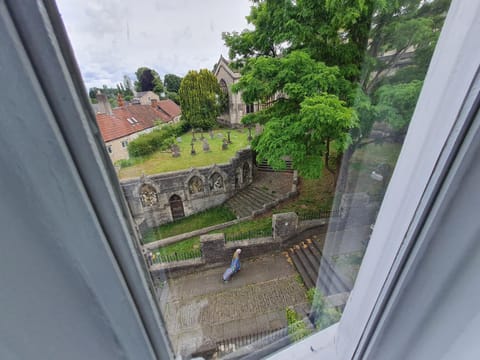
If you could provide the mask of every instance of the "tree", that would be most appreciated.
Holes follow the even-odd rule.
[[[136,72],[137,81],[135,81],[135,85],[136,91],[152,91],[159,95],[164,92],[164,87],[159,75],[155,70],[145,67],[139,67]]]
[[[182,79],[182,78],[174,74],[166,74],[164,78],[164,84],[167,91],[170,92],[178,93]]]
[[[430,1],[416,0],[399,0],[394,2],[378,1],[377,10],[374,14],[372,30],[370,34],[370,43],[367,50],[361,86],[367,94],[373,94],[381,85],[385,81],[389,82],[393,81],[408,82],[412,80],[423,80],[450,4],[450,0],[434,0]],[[392,69],[396,68],[404,56],[412,53],[414,63],[409,67],[404,69],[396,76],[392,76]],[[382,57],[385,53],[389,55]]]
[[[341,153],[351,141],[349,131],[357,125],[356,113],[350,108],[339,97],[344,91],[346,81],[341,77],[339,69],[314,60],[304,51],[295,51],[281,58],[263,57],[249,59],[246,63],[243,75],[238,83],[233,86],[233,91],[241,91],[245,103],[264,102],[268,99],[276,98],[271,106],[264,110],[246,115],[242,121],[246,124],[259,123],[264,124],[264,132],[251,143],[257,152],[259,160],[266,160],[275,170],[285,167],[284,156],[290,156],[294,166],[303,177],[319,177],[324,166],[335,178],[335,170],[331,168],[330,158],[332,144]]]
[[[373,8],[374,0],[353,1],[333,0],[305,0],[289,1],[262,0],[254,2],[247,20],[255,28],[231,33],[226,32],[222,35],[226,45],[229,49],[229,55],[235,66],[242,67],[249,58],[261,56],[279,57],[296,50],[306,51],[313,59],[324,62],[328,65],[339,66],[342,75],[351,81],[355,81],[359,79],[364,50],[367,44]]]
[[[182,118],[193,128],[200,128],[204,130],[208,130],[215,126],[217,117],[220,113],[219,98],[221,91],[215,76],[208,69],[203,69],[198,72],[193,70],[189,71],[187,75],[182,80],[179,91],[180,104],[182,109]]]
[[[414,80],[408,83],[403,83],[392,85],[385,85],[379,88],[375,95],[378,97],[376,108],[377,116],[380,121],[384,121],[391,125],[393,129],[402,134],[406,133],[407,128],[414,111],[419,94],[423,84],[423,82],[419,80]]]

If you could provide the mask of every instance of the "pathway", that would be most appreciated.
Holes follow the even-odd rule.
[[[286,306],[293,306],[304,312],[308,311],[305,289],[299,282],[295,271],[287,262],[284,256],[278,252],[242,262],[242,270],[229,282],[224,284],[221,278],[225,266],[215,268],[178,278],[169,280],[159,292],[160,305],[175,353],[184,355],[188,355],[202,348],[214,345],[224,340],[281,329],[286,326],[285,310]]]

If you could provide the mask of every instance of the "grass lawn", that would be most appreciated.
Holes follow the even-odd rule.
[[[227,138],[227,129],[214,130],[215,137],[211,140],[208,133],[203,133],[208,142],[211,150],[210,152],[204,152],[202,146],[202,141],[198,140],[201,135],[196,133],[197,140],[194,144],[196,155],[192,156],[190,153],[192,136],[191,132],[185,134],[181,137],[182,141],[179,144],[181,156],[177,158],[173,158],[170,152],[164,152],[158,151],[147,158],[137,159],[132,159],[133,165],[127,167],[121,168],[118,175],[120,179],[133,178],[141,176],[142,174],[149,175],[166,172],[175,171],[197,167],[201,167],[216,164],[228,163],[238,150],[245,149],[249,144],[247,139],[248,135],[248,130],[231,130],[230,137],[232,144],[229,145],[227,150],[222,150],[222,142],[223,138],[220,134]]]
[[[181,219],[174,222],[165,224],[151,230],[144,235],[143,239],[143,243],[147,243],[172,236],[189,232],[206,227],[230,221],[236,219],[236,216],[227,207],[219,206]]]
[[[156,249],[154,252],[157,256],[160,255],[169,255],[187,253],[200,248],[200,237],[199,236],[188,239],[169,245],[165,247]]]

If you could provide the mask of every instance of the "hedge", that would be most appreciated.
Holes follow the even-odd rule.
[[[163,128],[155,130],[147,134],[142,135],[128,144],[128,148],[129,156],[134,158],[147,156],[158,150],[166,150],[172,145],[174,138],[179,136],[188,131],[188,126],[183,121],[177,124],[164,126]]]

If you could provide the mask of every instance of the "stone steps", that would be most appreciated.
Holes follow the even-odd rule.
[[[226,201],[225,205],[229,207],[235,214],[237,218],[241,218],[251,216],[254,211],[260,210],[267,206],[274,204],[277,200],[276,196],[261,188],[252,185],[240,191],[228,200]]]
[[[289,261],[297,270],[307,288],[318,286],[319,290],[326,296],[335,294],[348,292],[350,290],[343,280],[335,271],[330,263],[326,259],[322,258],[322,250],[319,243],[315,240],[308,239],[290,247],[285,254],[292,261]]]
[[[262,161],[262,162],[257,164],[257,168],[259,171],[278,172],[293,172],[292,161],[290,160],[285,160],[285,162],[286,168],[283,170],[273,170],[271,166],[269,165],[268,164],[266,160]]]

